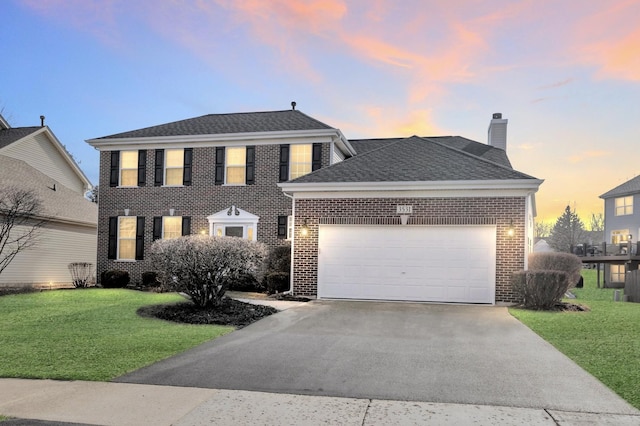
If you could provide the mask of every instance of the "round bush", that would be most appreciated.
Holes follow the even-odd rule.
[[[101,273],[101,284],[103,288],[123,288],[127,286],[130,281],[130,277],[128,271],[116,270],[111,270]]]

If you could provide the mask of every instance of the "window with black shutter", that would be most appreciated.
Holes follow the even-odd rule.
[[[277,237],[280,239],[286,239],[287,237],[288,220],[288,216],[278,216],[278,218]]]
[[[108,259],[117,259],[117,246],[118,224],[118,217],[109,217],[108,243]]]
[[[289,144],[281,144],[280,147],[280,153],[279,176],[279,181],[282,182],[289,180]]]
[[[220,185],[224,184],[225,166],[225,147],[216,147],[215,170],[215,185]]]
[[[145,186],[146,184],[146,157],[147,151],[145,150],[139,150],[138,153],[138,186]]]
[[[136,230],[136,239],[135,260],[143,260],[144,256],[144,229],[145,217],[137,217]]]
[[[154,182],[154,186],[162,186],[164,181],[164,149],[155,149],[155,167]]]
[[[162,217],[157,216],[153,218],[153,230],[152,237],[153,241],[157,240],[162,238]]]
[[[184,148],[184,155],[183,178],[183,185],[188,186],[192,185],[192,172],[193,152],[193,148]]]
[[[320,143],[314,143],[312,149],[312,171],[316,171],[322,167],[322,144]]]
[[[255,146],[246,146],[246,173],[245,184],[250,185],[255,184]]]
[[[110,187],[114,187],[118,186],[119,182],[119,167],[120,151],[111,151],[110,156]]]
[[[191,234],[191,217],[189,216],[183,216],[182,219],[182,236],[192,235]]]

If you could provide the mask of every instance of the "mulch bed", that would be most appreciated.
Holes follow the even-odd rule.
[[[221,306],[209,309],[202,309],[190,302],[184,302],[168,305],[155,305],[142,307],[138,309],[137,313],[142,316],[147,317],[152,317],[180,323],[197,324],[206,324],[229,325],[241,328],[272,314],[278,312],[278,310],[269,306],[257,305],[246,303],[225,297]]]

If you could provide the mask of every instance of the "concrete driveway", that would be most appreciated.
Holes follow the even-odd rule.
[[[635,409],[511,316],[505,307],[333,301],[316,301],[277,314],[179,355],[118,378],[118,382],[362,398],[492,405],[606,413],[638,413]]]

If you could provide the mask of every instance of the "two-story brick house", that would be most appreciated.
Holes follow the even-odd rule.
[[[152,269],[145,251],[154,240],[195,233],[241,237],[264,242],[271,246],[283,244],[290,232],[291,200],[276,186],[278,182],[289,180],[331,164],[355,153],[341,132],[296,110],[283,111],[208,115],[89,140],[87,142],[100,150],[100,191],[98,241],[98,272],[113,269],[128,270],[134,282],[140,279],[141,274]]]
[[[196,233],[247,238],[276,246],[290,238],[293,248],[292,293],[311,297],[491,303],[514,300],[508,281],[511,273],[526,266],[526,256],[533,244],[534,194],[542,181],[513,170],[506,154],[506,122],[496,113],[489,128],[489,145],[456,136],[425,138],[420,137],[348,141],[341,132],[294,109],[286,111],[209,115],[87,141],[101,151],[98,245],[98,271],[121,269],[129,271],[135,281],[151,266],[144,251],[156,239]]]

